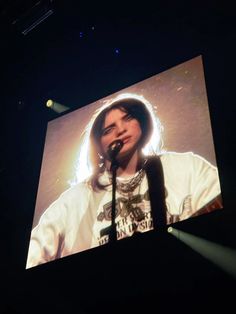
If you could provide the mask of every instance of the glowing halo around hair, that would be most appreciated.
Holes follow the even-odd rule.
[[[78,157],[76,163],[75,169],[76,175],[76,180],[68,182],[72,185],[74,185],[85,180],[87,178],[92,175],[93,171],[92,165],[89,159],[90,144],[89,140],[91,131],[95,120],[103,110],[110,106],[115,102],[125,99],[133,99],[137,100],[141,102],[145,105],[149,112],[153,123],[153,132],[151,137],[149,141],[142,150],[144,155],[150,155],[159,154],[162,150],[162,140],[161,135],[163,128],[158,118],[154,112],[153,106],[146,100],[143,96],[131,93],[122,93],[115,97],[104,101],[104,104],[97,109],[88,124],[81,136],[79,146]]]

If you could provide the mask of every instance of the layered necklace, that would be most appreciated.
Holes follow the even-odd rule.
[[[143,160],[141,168],[131,179],[127,180],[124,179],[125,182],[120,182],[122,181],[117,180],[116,186],[119,193],[126,196],[133,192],[140,184],[145,174],[145,172],[144,167],[147,161],[147,159],[145,159]],[[110,184],[112,181],[111,176],[110,178]]]
[[[145,172],[143,168],[142,167],[134,177],[133,177],[128,181],[122,182],[118,180],[117,181],[117,189],[120,194],[124,195],[124,194],[126,195],[131,193],[140,185],[145,174]]]
[[[125,217],[131,213],[132,211],[133,217],[134,217],[136,222],[138,222],[144,219],[145,215],[141,208],[136,204],[139,203],[140,196],[139,193],[140,191],[141,183],[145,175],[145,172],[144,167],[148,159],[144,159],[141,166],[140,170],[130,179],[123,179],[122,182],[119,180],[117,180],[116,185],[117,190],[126,200],[123,207],[121,215]],[[139,187],[139,191],[137,195],[136,194],[135,196],[133,192],[138,188],[136,187]],[[110,176],[110,183],[112,183],[112,179]],[[123,201],[124,203],[124,198]]]

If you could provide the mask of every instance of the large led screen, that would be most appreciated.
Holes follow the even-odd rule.
[[[221,193],[214,148],[203,68],[202,57],[199,56],[72,112],[66,114],[48,123],[44,150],[26,268],[30,268],[59,258],[91,249],[108,243],[111,238],[112,206],[117,240],[129,237],[131,242],[133,233],[139,233],[157,231],[161,224],[168,225],[222,208]],[[117,139],[121,146],[112,150]],[[116,170],[111,172],[111,164],[116,164]],[[116,172],[115,193],[113,188],[115,172]]]

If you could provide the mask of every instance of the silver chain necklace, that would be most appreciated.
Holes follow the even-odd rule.
[[[137,175],[129,180],[128,182],[121,182],[117,181],[117,189],[118,191],[126,194],[129,193],[133,192],[141,182],[145,174],[145,172],[143,168],[141,169],[140,169]]]
[[[117,179],[117,188],[118,192],[126,194],[132,193],[140,184],[141,183],[144,176],[145,175],[144,166],[146,164],[147,160],[146,158],[143,163],[141,168],[136,175],[127,182],[119,182]],[[110,180],[111,182],[111,177]]]

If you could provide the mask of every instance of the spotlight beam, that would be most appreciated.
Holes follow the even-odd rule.
[[[171,234],[190,247],[204,257],[232,276],[236,279],[236,251],[232,249],[215,243],[193,235],[176,229],[172,227],[170,234]]]
[[[69,109],[70,109],[70,108],[66,106],[54,101],[51,99],[49,99],[48,101],[47,99],[46,106],[49,108],[58,113],[61,113]]]

